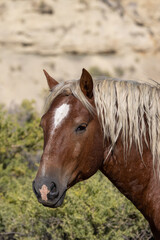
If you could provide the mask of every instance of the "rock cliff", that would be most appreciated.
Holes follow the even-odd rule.
[[[44,79],[42,69],[46,69],[53,77],[59,80],[64,79],[78,79],[83,67],[97,75],[108,75],[128,79],[139,79],[152,78],[160,82],[160,70],[159,66],[160,62],[160,7],[159,0],[73,0],[5,0],[1,0],[0,5],[0,101],[8,105],[15,103],[20,103],[24,98],[37,100],[37,106],[40,111],[44,101],[44,90],[48,88]]]

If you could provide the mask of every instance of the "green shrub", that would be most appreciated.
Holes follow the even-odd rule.
[[[32,190],[32,181],[35,177],[37,165],[41,154],[43,142],[42,132],[39,126],[40,119],[33,108],[31,103],[26,101],[10,115],[4,109],[0,108],[0,239],[5,240],[58,240],[62,239],[67,240],[92,240],[96,239],[105,240],[122,240],[120,239],[131,240],[150,239],[150,233],[148,225],[142,216],[129,201],[124,198],[101,173],[98,173],[90,179],[76,185],[67,192],[66,198],[62,207],[55,209],[46,208],[39,204]]]

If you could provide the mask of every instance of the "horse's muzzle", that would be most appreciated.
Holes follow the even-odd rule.
[[[48,183],[40,184],[36,183],[36,181],[33,181],[32,185],[33,189],[33,191],[35,194],[37,198],[40,203],[47,207],[55,208],[60,206],[63,202],[65,196],[66,190],[65,188],[63,191],[58,191],[58,189],[57,185],[53,182],[52,181],[49,185]]]

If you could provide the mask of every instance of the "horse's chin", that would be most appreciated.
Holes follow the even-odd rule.
[[[60,207],[63,203],[65,196],[66,192],[65,190],[61,197],[56,201],[58,202],[55,202],[55,203],[51,201],[47,202],[39,202],[44,206],[50,208],[55,208]]]

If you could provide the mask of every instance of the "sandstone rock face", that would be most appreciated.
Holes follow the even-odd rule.
[[[89,0],[29,0],[0,0],[0,70],[1,74],[0,79],[0,101],[8,105],[15,103],[20,103],[24,98],[37,100],[37,106],[40,111],[44,101],[44,90],[47,86],[43,76],[42,69],[46,69],[53,77],[59,80],[64,79],[77,79],[80,75],[83,67],[98,75],[107,75],[128,79],[141,79],[152,78],[160,82],[160,70],[159,66],[160,60],[160,5],[158,0]]]

